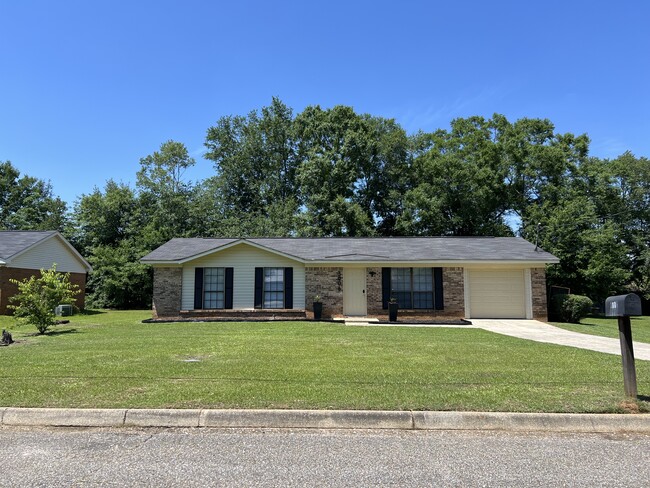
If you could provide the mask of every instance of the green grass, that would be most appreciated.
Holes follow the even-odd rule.
[[[590,412],[625,411],[620,358],[612,355],[516,339],[475,329],[372,327],[346,327],[338,324],[299,322],[255,323],[201,323],[141,324],[151,313],[128,311],[75,316],[68,325],[58,326],[51,335],[36,336],[30,327],[10,328],[18,344],[0,348],[0,405],[28,407],[281,408]],[[641,410],[650,411],[650,361],[636,361]],[[12,319],[0,316],[0,327],[11,327]],[[182,362],[195,357],[201,362]]]
[[[618,322],[617,318],[603,318],[589,317],[582,320],[580,324],[558,323],[551,323],[554,325],[564,329],[593,335],[616,338],[619,338],[618,327]],[[632,337],[634,341],[650,343],[650,317],[631,317],[631,323]]]

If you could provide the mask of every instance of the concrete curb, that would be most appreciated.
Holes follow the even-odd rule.
[[[58,426],[95,427],[116,427],[124,425],[126,410],[122,409],[67,409],[45,408],[12,408],[10,407],[6,409],[2,418],[2,425],[17,426]]]
[[[203,410],[201,427],[226,427],[291,428],[355,429],[413,429],[411,412],[405,411],[359,411],[317,410]]]
[[[0,426],[88,427],[182,427],[205,428],[274,428],[361,429],[436,430],[478,430],[524,432],[638,433],[650,434],[650,414],[569,414],[545,413],[382,411],[308,410],[290,410],[132,409],[73,409],[0,407]]]

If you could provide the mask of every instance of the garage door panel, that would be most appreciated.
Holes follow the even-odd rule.
[[[526,318],[524,270],[472,270],[469,274],[470,298],[470,315],[474,318]]]

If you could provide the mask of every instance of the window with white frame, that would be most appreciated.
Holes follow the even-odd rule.
[[[203,299],[203,309],[221,309],[225,308],[225,268],[204,268]]]
[[[279,309],[284,308],[284,268],[264,268],[263,293],[263,308],[274,309]]]

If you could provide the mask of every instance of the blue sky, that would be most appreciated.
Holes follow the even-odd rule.
[[[408,132],[446,128],[454,117],[502,113],[512,120],[523,117],[549,118],[560,132],[587,133],[592,140],[591,155],[612,158],[626,150],[650,158],[650,2],[643,0],[613,2],[572,0],[536,2],[514,1],[272,1],[70,1],[0,0],[0,161],[9,160],[23,173],[51,181],[55,193],[69,203],[111,178],[133,185],[140,159],[158,149],[162,142],[172,139],[185,143],[198,162],[189,175],[194,180],[214,174],[211,163],[201,158],[206,130],[223,115],[244,114],[270,103],[272,96],[278,96],[297,113],[308,105],[351,105],[358,112],[396,119]]]

